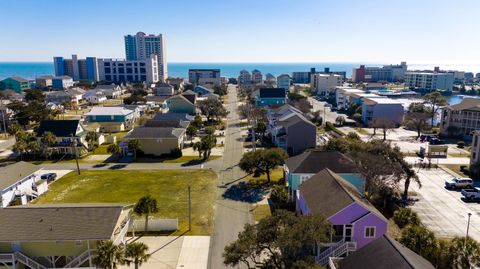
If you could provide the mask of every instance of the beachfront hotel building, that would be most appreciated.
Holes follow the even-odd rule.
[[[452,91],[454,80],[454,74],[445,72],[428,72],[410,71],[405,73],[405,85],[412,88],[427,91],[439,90]]]
[[[149,58],[142,60],[109,59],[103,58],[88,57],[85,59],[78,59],[77,55],[72,55],[72,59],[65,59],[62,57],[54,57],[55,76],[70,76],[76,81],[83,80],[94,81],[99,81],[104,80],[114,82],[135,82],[144,81],[148,83],[157,83],[160,79],[158,72],[158,62],[156,54],[152,54]]]
[[[390,82],[403,81],[405,77],[405,73],[407,72],[407,62],[402,62],[398,65],[386,65],[382,67],[367,67],[361,64],[359,68],[354,68],[352,72],[352,81],[356,83],[365,82],[371,82],[386,81]]]
[[[149,34],[149,36],[143,32],[139,32],[134,35],[128,35],[124,36],[125,47],[126,61],[141,61],[150,59],[152,54],[157,56],[158,69],[157,67],[158,75],[158,79],[163,82],[168,78],[167,66],[166,57],[166,48],[165,39],[162,34],[156,35]]]

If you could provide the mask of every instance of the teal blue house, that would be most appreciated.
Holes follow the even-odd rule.
[[[93,107],[91,111],[85,114],[85,122],[95,122],[100,124],[102,132],[119,132],[129,130],[133,128],[137,115],[134,110],[127,109],[119,106],[120,107]]]
[[[363,180],[358,173],[355,165],[353,161],[343,154],[337,151],[320,151],[312,150],[287,159],[284,165],[284,172],[287,185],[291,194],[294,194],[297,190],[300,184],[319,172],[327,168],[339,175],[356,187],[359,191],[363,192]]]
[[[192,114],[190,115],[196,114],[196,104],[195,106],[196,99],[196,95],[184,94],[182,95],[177,95],[173,96],[166,100],[167,108],[168,106],[168,111],[172,113],[183,113]]]
[[[269,107],[273,105],[281,105],[287,103],[287,93],[285,89],[283,88],[260,88],[258,93],[255,98],[256,100],[256,106],[261,107]]]
[[[5,90],[9,89],[13,90],[18,93],[21,93],[31,88],[31,86],[30,81],[20,77],[18,77],[12,76],[14,77],[9,77],[5,79],[0,81],[0,90]]]

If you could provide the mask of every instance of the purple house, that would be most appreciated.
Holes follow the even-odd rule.
[[[378,238],[383,236],[387,230],[388,222],[367,200],[363,198],[359,192],[354,186],[338,175],[328,169],[324,169],[307,180],[300,185],[297,192],[297,211],[303,215],[320,215],[326,218],[332,226],[331,242],[318,247],[317,261],[323,265],[327,264],[329,257],[338,257],[347,255],[351,252],[361,248]]]

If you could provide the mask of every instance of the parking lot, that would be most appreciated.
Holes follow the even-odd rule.
[[[455,236],[465,236],[467,227],[468,217],[468,213],[472,213],[470,223],[469,236],[480,242],[480,200],[468,202],[461,200],[462,196],[460,191],[445,189],[444,184],[445,179],[454,177],[442,169],[434,169],[428,170],[422,169],[417,172],[423,186],[420,190],[413,182],[410,190],[416,192],[419,200],[412,207],[419,215],[423,223],[439,237],[451,238]]]

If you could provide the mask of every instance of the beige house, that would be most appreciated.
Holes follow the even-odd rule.
[[[91,204],[60,205],[35,205],[0,208],[0,258],[0,265],[7,265],[1,268],[34,268],[38,269],[57,268],[80,268],[84,267],[93,268],[92,259],[99,241],[112,240],[116,245],[125,243],[125,236],[131,223],[131,207],[120,205]]]
[[[464,98],[461,103],[455,105],[451,105],[444,108],[441,116],[440,131],[442,135],[451,136],[461,136],[468,139],[472,137],[473,132],[480,129],[480,99],[470,98]]]
[[[132,139],[138,139],[140,143],[140,149],[144,154],[148,155],[159,156],[167,154],[170,154],[172,150],[177,149],[183,149],[186,135],[185,136],[186,128],[162,127],[140,127],[134,129],[125,136],[120,146],[124,154],[125,154],[129,151],[128,146],[128,141]]]

